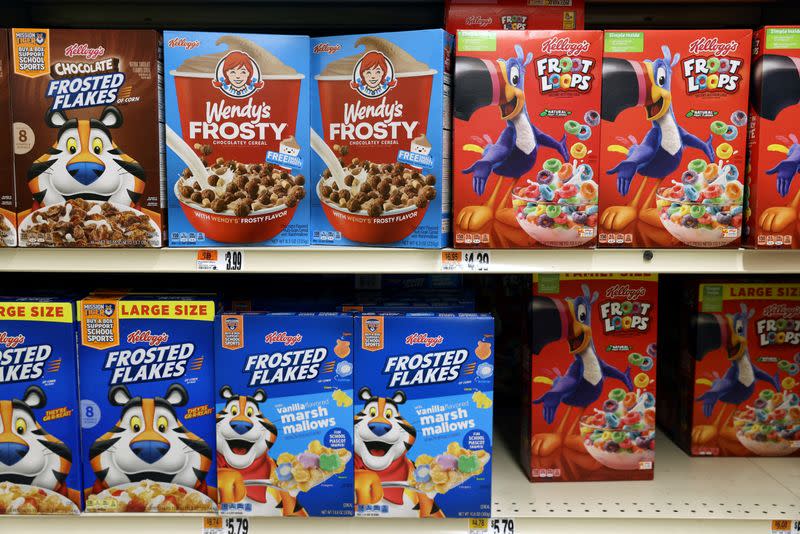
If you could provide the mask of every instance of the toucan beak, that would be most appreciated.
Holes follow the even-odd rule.
[[[732,317],[726,317],[729,335],[726,345],[728,360],[738,360],[742,358],[747,344],[746,338],[739,335],[735,332]]]
[[[720,348],[727,342],[728,336],[728,328],[720,315],[707,313],[699,313],[691,318],[690,323],[690,335],[689,352],[696,360],[700,361],[710,352]]]
[[[780,112],[784,109],[800,102],[800,58],[789,57],[770,54],[765,54],[757,59],[753,64],[752,77],[752,89],[750,95],[751,104],[758,115],[767,120],[775,120]]]
[[[525,104],[525,97],[524,92],[509,82],[506,64],[503,61],[498,63],[502,81],[502,89],[498,104],[501,109],[501,120],[510,120],[517,116],[522,110]]]
[[[618,115],[626,109],[644,105],[647,87],[647,75],[642,63],[618,58],[607,58],[603,60],[602,71],[602,95],[601,116],[603,120],[615,121]]]
[[[568,313],[566,305],[561,301],[546,297],[534,296],[530,305],[531,328],[531,348],[534,355],[539,354],[548,345],[563,338],[567,334],[568,324]]]
[[[474,112],[481,108],[498,103],[500,99],[501,89],[501,77],[497,63],[477,58],[460,56],[455,59],[454,78],[454,84],[453,113],[456,118],[465,121],[469,120]]]
[[[570,327],[567,333],[567,339],[569,347],[571,353],[575,354],[584,351],[588,346],[592,338],[591,328],[577,320],[573,301],[569,300],[568,305],[570,317]]]
[[[790,150],[790,149],[784,145],[780,144],[772,144],[768,145],[767,150],[773,152],[780,152],[788,155]]]

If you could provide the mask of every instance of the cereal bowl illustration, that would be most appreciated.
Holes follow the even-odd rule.
[[[800,401],[797,394],[790,391],[774,392],[768,389],[760,391],[757,399],[750,405],[735,413],[733,423],[738,441],[749,450],[759,456],[787,456],[800,449]]]

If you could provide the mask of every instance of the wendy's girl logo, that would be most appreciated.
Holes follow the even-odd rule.
[[[353,71],[353,76],[349,86],[363,96],[370,98],[377,98],[381,96],[397,85],[394,67],[390,59],[382,53],[378,51],[370,51],[360,58]]]
[[[215,70],[215,77],[212,81],[212,85],[228,96],[239,99],[247,97],[264,87],[259,66],[247,53],[237,50],[232,50],[219,61]]]

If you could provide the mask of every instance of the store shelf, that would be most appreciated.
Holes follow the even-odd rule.
[[[800,251],[706,250],[678,250],[492,250],[488,273],[573,272],[744,273],[800,273]],[[244,248],[243,272],[266,273],[442,273],[442,251],[375,248],[308,247],[304,248]],[[197,249],[132,250],[52,249],[0,249],[0,272],[192,272],[197,270]]]

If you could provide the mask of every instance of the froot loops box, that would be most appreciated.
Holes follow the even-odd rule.
[[[75,350],[75,316],[73,302],[52,298],[0,298],[0,514],[73,514],[79,512],[82,504],[77,383],[77,360]]]
[[[453,222],[454,246],[462,248],[592,247],[596,242],[599,190],[600,116],[602,69],[602,31],[485,31],[463,30],[458,33],[454,75],[455,81],[453,136]]]
[[[534,293],[531,310],[531,353],[526,374],[529,381],[526,428],[523,434],[523,456],[531,482],[621,480],[652,480],[655,458],[655,388],[657,349],[658,284],[656,274],[539,274],[534,277]]]
[[[356,515],[363,517],[451,517],[490,517],[494,359],[494,322],[492,316],[481,314],[387,313],[356,315],[354,452]]]
[[[746,224],[745,246],[758,248],[800,248],[798,228],[798,210],[800,206],[800,192],[794,179],[800,167],[800,105],[800,27],[765,27],[755,33],[753,43],[753,75],[750,99],[750,123],[748,140],[749,158],[748,178],[749,212]]]
[[[353,442],[352,438],[354,349],[352,315],[336,313],[255,313],[221,314],[216,321],[217,445],[220,506],[222,514],[239,514],[293,517],[353,515]]]
[[[750,78],[751,30],[699,30],[639,31],[627,30],[604,32],[602,127],[601,131],[599,246],[632,248],[737,247],[742,233],[748,91]]]
[[[166,120],[166,144],[167,192],[170,219],[169,242],[170,247],[232,245],[241,246],[300,246],[309,244],[309,208],[307,176],[309,169],[309,37],[294,36],[168,31],[164,35],[164,93]]]
[[[453,37],[442,30],[415,31],[315,38],[311,41],[312,88],[311,105],[313,154],[310,185],[313,244],[362,246],[371,245],[413,248],[442,248],[449,243],[451,53]]]
[[[501,0],[446,0],[446,30],[454,34],[460,29],[477,30],[532,30],[537,29],[570,30],[583,29],[585,13],[584,0],[549,1]]]
[[[203,297],[132,294],[122,296],[109,293],[86,297],[78,303],[80,326],[78,350],[80,366],[80,408],[82,439],[83,481],[87,512],[216,512],[217,483],[215,454],[213,321],[215,314],[215,301]]]
[[[696,285],[696,305],[684,327],[681,368],[688,370],[683,380],[692,397],[678,403],[683,409],[680,419],[689,423],[673,430],[679,444],[692,454],[702,456],[800,456],[800,312],[800,284],[736,283],[703,283]]]

